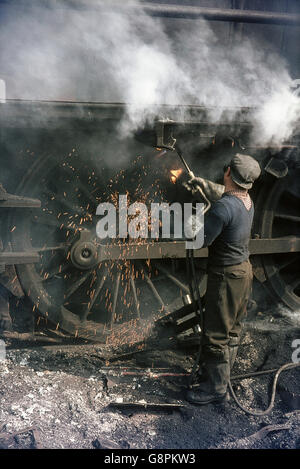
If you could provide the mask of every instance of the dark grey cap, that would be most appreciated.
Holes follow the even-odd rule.
[[[230,175],[233,181],[239,186],[246,189],[250,189],[255,181],[260,175],[261,171],[259,163],[252,157],[248,155],[242,154],[237,153],[232,159],[229,165],[231,169]]]

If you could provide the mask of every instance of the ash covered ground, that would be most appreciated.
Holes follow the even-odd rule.
[[[179,344],[168,349],[161,347],[118,356],[111,351],[108,346],[85,344],[29,346],[6,340],[8,347],[6,359],[0,363],[0,448],[54,448],[165,449],[252,448],[292,449],[300,447],[300,367],[284,372],[279,377],[274,408],[268,416],[250,416],[240,410],[231,398],[218,406],[213,404],[202,407],[190,405],[184,397],[188,374],[191,370],[197,350],[195,346]],[[245,321],[242,340],[237,360],[234,366],[233,375],[275,368],[291,361],[293,351],[292,344],[295,339],[300,339],[300,328],[299,315],[288,313],[283,309],[261,311],[257,310]],[[233,381],[233,386],[243,406],[262,410],[268,407],[274,374]],[[135,407],[125,407],[125,403],[134,403]],[[148,404],[160,404],[153,408]]]

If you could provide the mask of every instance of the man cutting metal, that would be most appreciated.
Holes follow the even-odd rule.
[[[198,385],[187,391],[187,400],[192,403],[202,405],[214,402],[221,402],[226,396],[230,373],[237,353],[242,327],[241,322],[245,315],[252,284],[252,267],[249,261],[249,252],[248,248],[254,212],[254,207],[248,191],[259,176],[261,171],[259,164],[252,156],[237,153],[224,168],[224,186],[216,184],[204,179],[196,177],[190,172],[191,178],[188,183],[194,195],[199,186],[213,205],[205,216],[204,227],[204,246],[209,248],[207,289],[204,299],[202,349],[201,354],[201,373]]]

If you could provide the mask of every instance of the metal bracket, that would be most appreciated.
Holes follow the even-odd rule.
[[[165,142],[164,137],[165,139],[165,134],[164,130],[166,124],[172,124],[175,122],[171,120],[166,119],[168,120],[160,120],[156,121],[155,126],[156,133],[157,139],[157,147],[160,148],[165,148],[170,150],[173,151],[175,150],[176,139],[174,138],[172,134],[171,133],[169,137],[170,141],[169,142]]]
[[[288,168],[285,162],[282,160],[272,157],[267,163],[264,169],[265,171],[266,172],[272,175],[277,178],[281,178],[285,177],[288,173]]]

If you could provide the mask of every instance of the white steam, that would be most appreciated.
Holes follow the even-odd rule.
[[[61,99],[81,101],[128,102],[126,121],[122,130],[128,132],[155,116],[155,105],[165,104],[176,105],[193,104],[216,107],[233,107],[248,106],[257,108],[253,115],[254,137],[261,144],[273,143],[280,144],[292,135],[300,118],[300,97],[292,93],[292,81],[285,62],[281,57],[248,40],[229,46],[218,39],[206,21],[174,21],[171,34],[165,32],[165,23],[144,14],[126,15],[114,10],[72,10],[64,9],[54,10],[37,8],[20,11],[1,6],[4,20],[0,26],[0,43],[1,77],[7,81],[7,98],[40,99]],[[212,122],[218,122],[221,112],[217,109],[209,115]]]

